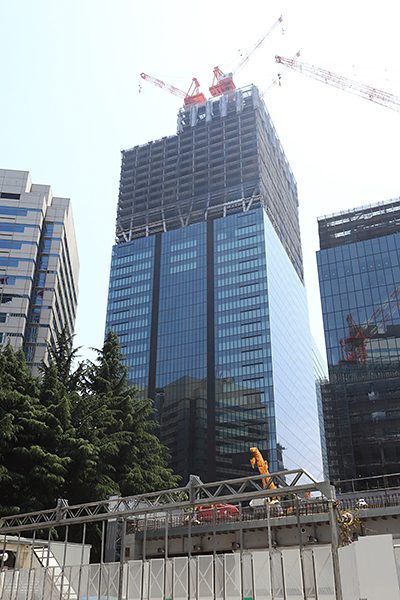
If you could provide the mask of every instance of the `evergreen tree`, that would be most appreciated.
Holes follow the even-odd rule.
[[[169,456],[168,451],[151,432],[157,425],[150,417],[153,413],[153,402],[148,399],[144,400],[137,397],[138,390],[130,385],[128,379],[128,368],[122,363],[123,357],[117,335],[110,330],[107,334],[103,347],[99,354],[97,363],[92,365],[88,372],[88,386],[92,393],[103,408],[99,439],[101,464],[107,475],[117,482],[121,495],[131,495],[175,487],[178,479],[167,466]]]
[[[33,511],[54,506],[54,500],[58,495],[59,486],[63,483],[63,476],[66,472],[65,463],[58,455],[53,443],[52,423],[48,419],[47,409],[39,402],[37,381],[28,372],[22,350],[15,353],[8,343],[0,354],[0,425],[1,429],[0,452],[0,509],[2,514]]]
[[[15,353],[9,344],[0,351],[0,515],[54,508],[58,498],[66,498],[70,505],[106,499],[112,494],[131,495],[175,487],[178,479],[167,466],[168,452],[152,432],[156,424],[151,418],[153,411],[152,401],[138,398],[137,390],[128,383],[128,368],[123,365],[123,357],[116,334],[109,331],[96,362],[81,363],[73,370],[77,350],[72,347],[73,338],[66,328],[58,334],[55,348],[49,348],[49,362],[43,365],[40,379],[32,377],[26,365],[22,350]]]

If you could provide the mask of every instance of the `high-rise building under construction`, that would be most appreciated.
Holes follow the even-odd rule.
[[[191,472],[208,481],[250,474],[249,447],[257,446],[269,461],[271,470],[302,466],[318,476],[322,470],[309,322],[303,274],[296,182],[270,118],[256,87],[251,86],[179,110],[177,134],[123,151],[116,228],[116,243],[113,249],[106,326],[118,334],[132,381],[140,387],[142,395],[154,398],[160,425],[159,438],[171,449],[172,467],[186,479]]]
[[[400,198],[346,211],[319,219],[320,250],[317,254],[330,383],[322,386],[322,402],[330,479],[348,480],[368,477],[372,486],[373,478],[399,472],[400,450]],[[376,479],[376,484],[382,485],[382,480]],[[350,489],[358,483],[351,482]]]

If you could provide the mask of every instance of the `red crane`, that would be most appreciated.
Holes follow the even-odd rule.
[[[158,87],[184,99],[184,105],[187,106],[200,103],[204,103],[206,99],[204,94],[200,92],[200,85],[197,79],[193,78],[189,89],[187,93],[171,85],[166,83],[161,80],[141,72],[140,76],[145,80],[153,84]]]
[[[244,55],[234,69],[230,73],[224,74],[220,67],[215,67],[213,71],[214,75],[212,86],[208,89],[213,97],[217,96],[229,91],[236,89],[236,87],[233,81],[233,76],[238,74],[240,71],[247,63],[251,57],[261,46],[274,29],[282,22],[283,18],[281,15],[278,20],[273,25],[257,42],[248,53]]]
[[[309,64],[300,62],[294,59],[289,59],[279,56],[274,57],[276,61],[310,77],[328,84],[389,108],[396,111],[400,111],[400,98],[394,95],[377,89],[336,74],[331,72]]]
[[[345,363],[357,364],[358,360],[365,365],[367,358],[367,353],[366,344],[377,332],[381,328],[385,325],[390,317],[398,310],[400,297],[400,287],[397,288],[363,325],[357,325],[351,313],[346,318],[349,328],[349,334],[344,342],[342,338],[339,341],[341,348],[342,358],[338,364]]]

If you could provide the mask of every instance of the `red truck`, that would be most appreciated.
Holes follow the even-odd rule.
[[[196,519],[201,522],[213,522],[214,506],[215,508],[215,516],[216,520],[227,520],[231,519],[235,517],[239,517],[239,512],[238,508],[232,505],[228,504],[218,504],[214,505],[202,506],[196,509]]]

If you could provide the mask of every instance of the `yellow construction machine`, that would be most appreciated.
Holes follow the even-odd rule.
[[[265,475],[269,474],[268,462],[264,459],[260,451],[255,447],[249,449],[253,455],[250,461],[252,468],[254,469],[256,462],[260,474]],[[263,487],[267,489],[277,489],[277,487],[273,482],[272,478],[263,478]],[[255,500],[250,502],[251,507],[253,502],[255,506],[256,505],[264,503],[264,500],[261,500],[261,503]],[[277,503],[277,497],[270,497],[269,502]]]

